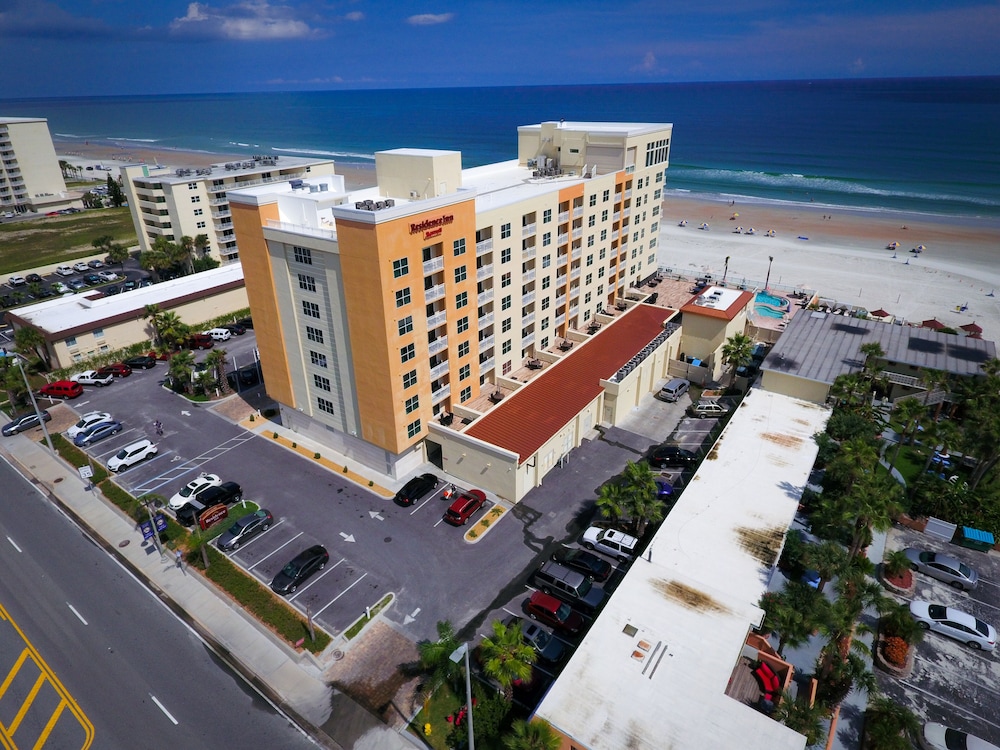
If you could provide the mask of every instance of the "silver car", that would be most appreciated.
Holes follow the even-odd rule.
[[[954,748],[964,748],[968,750],[1000,750],[997,746],[965,732],[951,728],[935,722],[925,722],[920,738],[920,746],[926,750],[950,750]]]
[[[943,581],[959,589],[966,590],[971,590],[977,587],[979,580],[978,573],[954,557],[916,548],[907,548],[904,553],[910,562],[911,568],[925,574]]]
[[[953,608],[914,599],[909,606],[911,615],[921,628],[934,631],[963,642],[972,648],[979,650],[992,651],[996,648],[996,629],[991,625],[981,621],[969,614]]]

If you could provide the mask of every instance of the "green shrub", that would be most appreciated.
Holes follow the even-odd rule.
[[[321,456],[320,452],[315,452],[314,454],[314,458],[315,460],[319,460],[321,457]]]
[[[53,445],[59,455],[65,460],[76,468],[92,465],[86,453],[78,448],[62,435],[57,433],[50,435]],[[94,475],[91,480],[96,486],[104,481],[108,476],[107,470],[99,464],[93,464]]]

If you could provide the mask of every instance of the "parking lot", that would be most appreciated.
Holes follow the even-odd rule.
[[[876,673],[880,689],[899,703],[908,707],[923,721],[934,721],[969,732],[1000,746],[1000,722],[994,708],[1000,700],[1000,653],[975,650],[962,643],[935,632],[925,631],[924,639],[916,648],[914,667],[911,677],[899,680],[876,668]],[[887,551],[915,547],[953,556],[975,569],[980,575],[979,587],[970,592],[963,592],[944,582],[915,571],[916,589],[912,598],[959,609],[995,627],[1000,626],[1000,561],[994,553],[986,554],[954,545],[906,528],[892,528],[887,544]],[[896,599],[908,603],[902,596]]]
[[[191,403],[162,387],[168,368],[161,362],[153,370],[137,371],[105,388],[87,387],[84,396],[66,403],[79,413],[106,410],[124,425],[123,431],[90,447],[94,461],[103,464],[124,445],[144,437],[158,444],[158,454],[118,475],[117,480],[134,495],[154,493],[167,498],[203,471],[240,484],[245,498],[269,510],[275,518],[273,526],[229,555],[265,585],[298,552],[319,543],[331,553],[329,563],[287,598],[290,603],[334,635],[342,631],[390,592],[397,598],[385,616],[414,641],[436,638],[436,622],[447,618],[470,640],[489,632],[492,621],[514,615],[526,618],[521,605],[532,594],[531,575],[560,545],[574,546],[595,515],[594,500],[601,485],[672,434],[680,445],[697,450],[716,421],[683,417],[685,402],[667,404],[649,396],[635,415],[634,430],[618,428],[597,431],[538,487],[472,543],[464,540],[465,529],[443,523],[445,483],[410,507],[402,507],[281,446],[267,435],[251,433],[216,413],[210,404]],[[231,369],[252,361],[255,343],[251,332],[222,343]],[[669,469],[662,473],[680,493],[691,470]],[[628,564],[619,565],[605,586],[611,592]],[[241,397],[253,407],[261,389],[249,388]],[[556,667],[538,665],[540,677],[550,679]],[[155,435],[154,420],[162,421],[163,436]],[[473,517],[472,522],[489,512],[489,503]],[[557,636],[571,647],[574,639]],[[539,688],[536,681],[525,701]]]

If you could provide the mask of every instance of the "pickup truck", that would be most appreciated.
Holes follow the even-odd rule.
[[[89,385],[102,387],[108,385],[114,381],[114,377],[110,374],[106,375],[100,375],[96,370],[89,370],[71,376],[70,380],[78,383],[82,385]]]

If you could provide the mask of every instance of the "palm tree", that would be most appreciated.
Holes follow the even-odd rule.
[[[966,419],[962,425],[966,444],[975,447],[969,449],[979,460],[972,473],[969,482],[971,488],[976,489],[982,480],[1000,461],[1000,360],[995,358],[983,364],[984,377],[974,379],[970,383],[965,402],[965,412],[976,416],[972,419]]]
[[[860,373],[846,373],[835,378],[830,390],[830,396],[839,404],[851,408],[867,400],[867,385]]]
[[[0,387],[6,392],[13,414],[19,404],[24,402],[26,394],[24,380],[19,368],[15,363],[15,358],[11,356],[0,357]]]
[[[816,545],[810,545],[805,549],[804,564],[806,568],[817,571],[821,577],[817,588],[818,592],[823,592],[827,582],[845,570],[850,563],[850,559],[842,545],[835,541],[828,540]]]
[[[194,355],[189,351],[183,351],[177,353],[170,359],[168,371],[175,384],[175,390],[182,392],[188,391],[191,381],[194,364]]]
[[[736,371],[741,367],[750,364],[753,360],[753,348],[754,344],[752,338],[743,333],[736,333],[727,339],[722,348],[723,363],[730,365],[730,382],[735,383]]]
[[[890,465],[894,467],[903,444],[912,440],[920,425],[921,421],[926,415],[926,407],[916,398],[911,397],[896,401],[894,405],[895,416],[900,422],[902,428],[899,441],[896,446]]]
[[[531,680],[532,666],[537,658],[537,651],[523,640],[520,619],[509,626],[496,619],[492,624],[493,634],[484,638],[480,647],[484,674],[499,684],[506,699],[512,700],[514,682]]]
[[[621,485],[623,494],[624,513],[631,518],[638,536],[642,536],[648,523],[662,520],[666,506],[658,496],[658,488],[655,481],[656,475],[645,461],[637,462],[627,461]]]
[[[210,249],[210,240],[207,234],[199,234],[194,237],[193,244],[199,255],[199,257],[204,258],[208,253]]]
[[[224,389],[226,385],[225,370],[227,352],[223,349],[215,348],[205,357],[205,363],[207,367],[206,372],[210,373],[212,378],[212,385],[215,387],[220,387]]]
[[[451,656],[461,645],[452,625],[448,620],[437,622],[437,631],[438,639],[434,641],[421,641],[418,645],[418,652],[421,665],[428,676],[425,686],[424,693],[429,695],[441,685],[446,683],[453,686],[458,684],[463,674],[463,664],[451,661]]]
[[[873,750],[911,750],[920,731],[920,721],[910,710],[888,697],[881,695],[877,695],[869,698],[865,714],[864,733],[865,741],[863,747]]]
[[[504,747],[508,750],[559,750],[561,743],[559,736],[553,731],[549,723],[542,719],[536,719],[532,721],[517,719],[512,723],[509,734],[503,739]]]
[[[849,495],[843,498],[845,510],[853,517],[853,524],[849,554],[852,558],[857,557],[870,542],[872,531],[883,532],[890,528],[893,520],[903,512],[903,488],[892,477],[884,473],[868,475],[853,487]]]
[[[178,348],[187,339],[190,334],[190,327],[181,321],[177,313],[171,311],[167,311],[162,313],[160,332],[163,339],[164,344],[172,349]]]
[[[45,336],[39,329],[31,326],[26,326],[16,329],[14,336],[14,341],[18,350],[22,352],[29,350],[33,351],[40,361],[44,362],[45,368],[51,370],[51,361]]]
[[[163,346],[163,337],[161,333],[163,326],[164,313],[157,304],[145,305],[143,319],[149,320],[154,333],[154,340],[157,347]]]
[[[826,714],[826,707],[817,702],[811,705],[806,701],[793,698],[788,692],[782,692],[781,699],[772,717],[794,731],[805,736],[807,741],[807,746],[813,746],[818,744],[824,736],[823,722]]]
[[[761,598],[759,605],[766,612],[761,628],[765,632],[777,632],[779,637],[777,652],[782,655],[786,646],[796,647],[805,643],[819,626],[824,618],[828,604],[826,599],[814,589],[801,581],[792,581],[780,592],[767,592]]]
[[[194,241],[190,236],[184,235],[175,246],[176,248],[174,255],[175,259],[184,266],[186,274],[193,273],[193,254],[195,245]]]
[[[600,487],[596,501],[596,505],[602,516],[616,524],[624,515],[627,499],[625,490],[619,482],[610,481]]]

